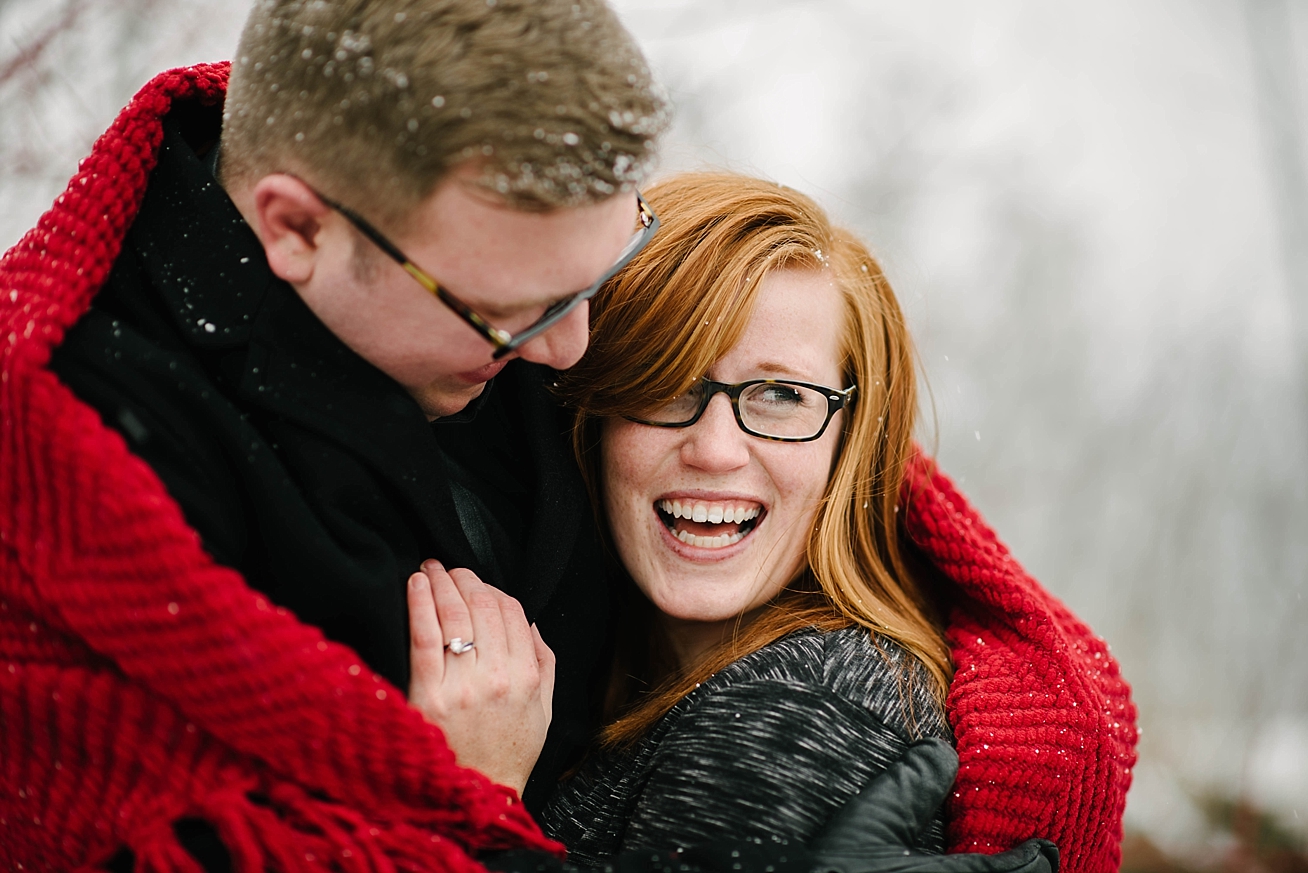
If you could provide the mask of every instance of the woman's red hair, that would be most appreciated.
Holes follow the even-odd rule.
[[[916,381],[913,349],[898,303],[876,260],[855,236],[833,225],[818,204],[796,191],[764,181],[729,173],[686,173],[663,180],[645,193],[661,219],[661,230],[636,259],[604,287],[591,303],[591,343],[581,363],[560,375],[559,393],[576,411],[573,444],[597,507],[603,483],[597,475],[602,422],[633,414],[684,392],[738,341],[750,319],[761,279],[779,268],[829,272],[846,302],[841,354],[846,385],[858,385],[857,400],[843,415],[842,441],[808,546],[806,569],[758,617],[739,626],[732,639],[691,670],[677,670],[651,619],[653,608],[637,593],[628,589],[617,658],[607,700],[606,744],[622,745],[638,739],[682,697],[715,671],[791,632],[813,626],[826,630],[858,625],[898,643],[925,666],[942,700],[951,672],[949,652],[930,607],[905,561],[898,504],[916,416]]]

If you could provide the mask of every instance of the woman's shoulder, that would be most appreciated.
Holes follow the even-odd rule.
[[[895,641],[857,626],[832,631],[808,630],[793,633],[735,661],[711,677],[683,702],[692,710],[698,700],[726,693],[728,689],[770,689],[773,694],[785,695],[787,688],[809,692],[824,692],[868,711],[895,733],[909,741],[928,736],[951,738],[939,699],[933,691],[932,678],[921,662]]]
[[[678,702],[633,748],[596,755],[562,788],[543,815],[547,831],[586,863],[601,861],[623,848],[700,844],[725,837],[746,838],[780,835],[803,843],[840,807],[901,754],[910,742],[922,736],[950,736],[927,684],[926,670],[915,671],[916,660],[897,645],[857,628],[830,632],[804,631],[791,634],[727,665]],[[937,827],[925,844],[937,851],[944,845]]]

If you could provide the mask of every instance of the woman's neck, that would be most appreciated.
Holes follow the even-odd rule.
[[[716,622],[689,621],[659,613],[656,618],[661,624],[677,666],[683,675],[700,666],[718,647],[727,642],[755,616],[751,614]]]

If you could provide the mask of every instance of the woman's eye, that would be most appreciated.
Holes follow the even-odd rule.
[[[801,405],[804,399],[800,391],[792,387],[781,385],[767,385],[755,395],[756,402],[773,405]]]
[[[695,386],[684,393],[677,396],[670,401],[666,406],[677,409],[685,409],[698,408],[703,394],[702,386]]]
[[[650,408],[637,417],[650,421],[670,423],[678,423],[690,420],[698,411],[702,396],[702,386],[697,386],[673,398]]]

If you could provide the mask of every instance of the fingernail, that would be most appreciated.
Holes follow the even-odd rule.
[[[430,570],[444,570],[442,563],[434,559],[429,559],[422,564],[423,569]]]
[[[410,587],[414,590],[420,590],[422,586],[427,584],[427,578],[421,573],[416,573],[410,576],[409,583]]]

